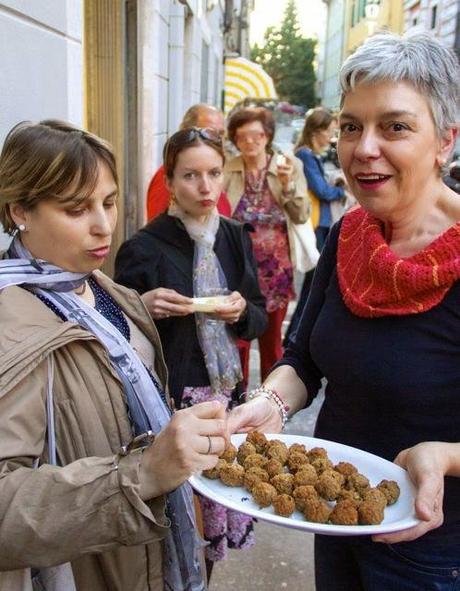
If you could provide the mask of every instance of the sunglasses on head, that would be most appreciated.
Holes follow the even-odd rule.
[[[186,143],[190,143],[194,142],[198,138],[199,138],[205,141],[209,141],[217,144],[222,145],[222,135],[218,132],[212,128],[208,128],[190,127],[181,130],[172,135],[168,142],[172,142],[176,144]]]

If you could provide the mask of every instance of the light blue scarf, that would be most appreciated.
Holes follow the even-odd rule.
[[[90,332],[104,345],[114,368],[117,372],[124,386],[130,415],[136,435],[150,430],[157,434],[169,421],[171,415],[149,373],[129,343],[123,336],[106,318],[76,295],[72,290],[83,284],[88,275],[67,272],[42,260],[35,260],[16,237],[8,252],[10,259],[0,261],[0,289],[13,285],[21,285],[48,298],[69,321],[77,323]],[[167,591],[203,591],[204,586],[199,555],[199,550],[202,545],[196,532],[192,491],[188,483],[184,484],[168,495],[168,515],[171,520],[171,530],[165,542],[164,584]]]
[[[201,223],[181,209],[176,203],[172,203],[168,210],[169,214],[181,220],[194,244],[193,277],[193,293],[195,297],[204,297],[221,294],[227,291],[227,281],[220,263],[214,251],[214,245],[217,232],[219,228],[220,218],[216,210],[209,214],[205,222]],[[204,313],[195,313],[198,340],[202,351],[211,386],[214,393],[220,393],[231,392],[242,378],[241,362],[235,341],[229,331],[227,324],[223,321],[217,320]]]

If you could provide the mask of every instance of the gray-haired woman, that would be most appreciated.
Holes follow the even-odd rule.
[[[270,401],[265,393],[233,411],[231,430],[243,430],[249,425],[272,433],[283,424],[276,399],[281,398],[293,412],[309,404],[319,390],[322,376],[328,379],[324,404],[319,415],[315,435],[366,450],[389,459],[423,441],[460,442],[460,303],[460,199],[442,180],[442,172],[452,150],[458,130],[460,73],[457,58],[437,41],[426,34],[403,38],[391,34],[372,37],[344,62],[341,73],[342,100],[338,153],[349,187],[362,207],[346,215],[331,231],[319,262],[312,287],[295,339],[291,341],[283,359],[265,381],[265,388],[275,393]],[[421,522],[413,529],[372,539],[363,537],[342,538],[317,536],[315,545],[316,591],[375,591],[450,590],[460,588],[460,478],[442,478],[442,471],[455,475],[459,470],[447,466],[423,478],[433,478],[427,501],[426,486],[418,492],[415,507]],[[419,476],[421,469],[414,470],[405,453],[398,460]]]

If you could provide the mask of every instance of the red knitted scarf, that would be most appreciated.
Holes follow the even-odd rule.
[[[341,293],[347,307],[356,315],[362,317],[375,317],[414,314],[429,310],[441,301],[454,282],[460,278],[460,223],[455,224],[420,252],[408,258],[397,258],[383,238],[383,223],[360,208],[347,214],[343,220],[338,241],[337,270]]]

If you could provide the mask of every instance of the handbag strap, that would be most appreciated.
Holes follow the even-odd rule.
[[[48,375],[47,386],[46,411],[47,415],[48,454],[48,463],[52,465],[57,465],[56,446],[54,411],[53,382],[54,384],[54,357],[51,353],[47,358]]]

